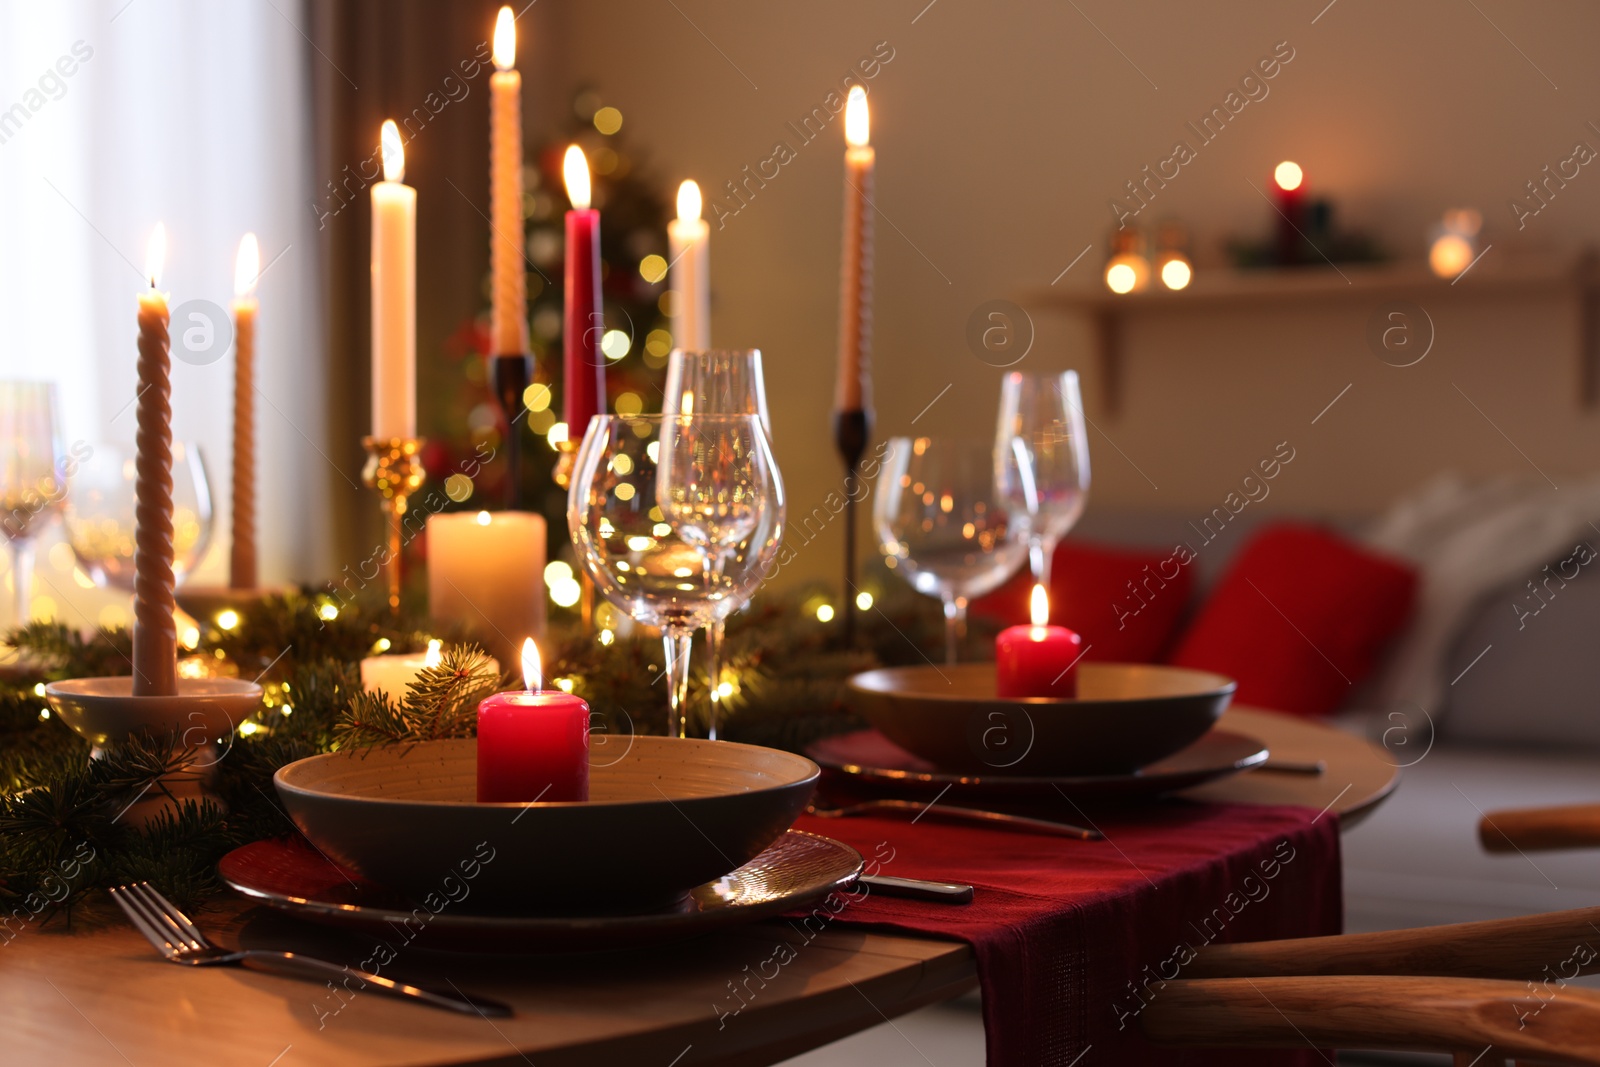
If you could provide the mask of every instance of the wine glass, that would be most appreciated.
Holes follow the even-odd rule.
[[[758,416],[770,440],[771,426],[765,393],[761,354],[758,349],[692,351],[675,348],[669,356],[662,408],[665,415],[725,414]],[[720,716],[721,653],[726,617],[743,605],[729,605],[726,611],[717,615],[706,627],[705,654],[709,683],[708,738],[716,739]],[[781,476],[774,462],[773,475],[778,487],[779,524],[783,509]]]
[[[0,381],[0,528],[10,548],[15,626],[25,625],[30,619],[34,562],[34,537],[58,509],[64,495],[66,470],[57,425],[55,386],[51,382]]]
[[[896,437],[889,442],[874,502],[874,523],[887,564],[898,571],[921,593],[940,596],[945,608],[947,663],[954,664],[965,627],[968,601],[998,588],[1018,570],[1027,554],[1027,524],[1003,505],[995,485],[995,459],[989,445],[948,439]]]
[[[746,600],[762,580],[776,554],[782,529],[781,492],[765,431],[755,415],[614,415],[593,417],[577,453],[569,489],[567,517],[578,561],[603,597],[636,620],[662,628],[669,687],[669,734],[687,737],[686,698],[692,633]]]
[[[78,561],[97,585],[133,592],[134,584],[136,458],[133,450],[113,445],[98,445],[79,469],[63,513],[68,541]],[[179,583],[201,565],[212,538],[213,514],[207,474],[200,447],[175,441],[172,447],[174,577]]]
[[[994,456],[997,488],[1004,504],[1020,521],[1026,520],[1031,567],[1036,582],[1049,587],[1052,556],[1061,538],[1073,527],[1083,511],[1090,482],[1090,467],[1084,416],[1076,371],[1040,375],[1011,372],[1004,377]]]

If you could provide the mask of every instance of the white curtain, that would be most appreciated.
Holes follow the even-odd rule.
[[[149,233],[158,220],[168,227],[169,251],[162,283],[174,306],[198,298],[229,307],[235,254],[242,233],[256,231],[262,247],[257,383],[259,540],[266,583],[315,577],[330,557],[326,523],[318,523],[333,472],[322,455],[325,420],[314,201],[304,12],[294,0],[224,3],[207,0],[0,0],[0,240],[0,377],[56,381],[67,441],[132,445],[133,427],[135,301]],[[193,582],[225,583],[228,556],[233,368],[231,354],[205,366],[174,361],[174,436],[200,445],[207,461],[216,516],[212,548]],[[79,625],[116,619],[126,596],[85,589],[57,529],[50,529],[41,544],[37,610]]]

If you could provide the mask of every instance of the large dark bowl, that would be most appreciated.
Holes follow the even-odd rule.
[[[858,674],[849,683],[849,703],[890,740],[943,769],[968,773],[1046,776],[1127,774],[1183,749],[1210,730],[1229,703],[1237,683],[1211,672],[1156,665],[1085,663],[1078,667],[1078,698],[1003,699],[996,696],[995,666],[991,663],[880,669]]]
[[[476,803],[476,740],[450,740],[337,752],[292,762],[275,773],[275,786],[297,827],[327,857],[381,885],[403,893],[437,913],[440,905],[468,912],[558,913],[643,912],[664,907],[748,862],[784,833],[809,800],[820,772],[814,762],[786,752],[742,744],[639,736],[591,748],[590,802]]]

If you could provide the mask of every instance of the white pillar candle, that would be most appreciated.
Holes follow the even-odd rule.
[[[709,223],[702,218],[702,197],[697,183],[687,179],[680,186],[677,198],[678,218],[668,223],[670,276],[669,286],[673,293],[673,342],[676,347],[691,351],[704,351],[710,348],[709,249]]]
[[[545,633],[545,597],[543,574],[546,558],[546,523],[541,515],[514,511],[435,514],[427,521],[427,560],[430,616],[439,621],[456,623],[473,632],[491,653],[510,663],[516,660],[521,642],[528,636]]]
[[[385,180],[372,185],[371,300],[372,324],[372,436],[379,439],[415,437],[416,267],[416,190],[404,184],[404,152],[399,132],[393,120],[386,120],[382,126],[381,145]]]
[[[425,668],[438,666],[441,661],[441,642],[433,639],[424,653],[382,655],[366,658],[361,661],[360,668],[363,689],[368,692],[387,692],[397,703],[403,699],[408,688]]]

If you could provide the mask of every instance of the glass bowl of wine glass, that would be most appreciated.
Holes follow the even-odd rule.
[[[919,592],[942,599],[946,623],[946,662],[953,664],[964,632],[968,601],[997,589],[1016,573],[1027,556],[1027,523],[1005,506],[996,487],[994,453],[991,443],[927,437],[897,437],[890,440],[874,500],[874,524],[886,562]]]
[[[62,510],[67,539],[79,563],[97,585],[131,592],[134,587],[135,508],[136,457],[131,447],[96,445],[92,455],[80,465]],[[199,567],[210,545],[213,526],[213,511],[205,463],[198,445],[174,441],[172,448],[174,579],[180,582]]]

